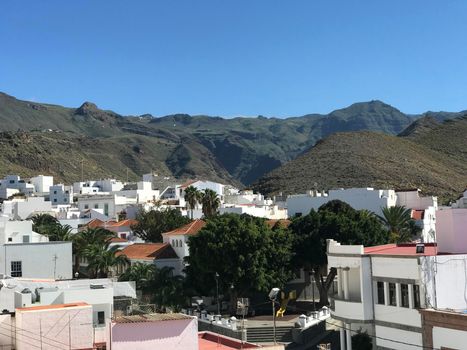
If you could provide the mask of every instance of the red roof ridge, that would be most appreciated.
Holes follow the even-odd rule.
[[[173,230],[163,233],[163,235],[172,235],[170,234],[179,235],[185,235],[194,234],[196,233],[205,226],[206,222],[204,220],[200,219],[196,219],[191,222],[187,224]],[[195,228],[196,232],[191,232],[191,231],[194,227]],[[196,230],[195,226],[197,225],[201,226]]]

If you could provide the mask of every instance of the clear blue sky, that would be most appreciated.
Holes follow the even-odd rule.
[[[467,1],[463,0],[371,0],[339,1],[327,0],[279,1],[265,0],[160,1],[34,0],[1,0],[0,5],[0,90],[20,98],[78,107],[85,100],[93,101],[101,107],[125,114],[144,114],[164,115],[178,112],[230,116],[238,115],[295,116],[313,112],[325,113],[359,101],[380,99],[408,113],[438,110],[458,111],[467,108]]]

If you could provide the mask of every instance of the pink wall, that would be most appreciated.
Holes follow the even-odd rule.
[[[160,349],[181,350],[198,350],[198,332],[197,319],[191,319],[149,322],[127,323],[112,323],[112,350],[125,350],[129,349],[148,350]]]
[[[438,252],[443,253],[454,253],[458,254],[467,253],[467,209],[445,209],[436,211],[436,239],[438,246]]]

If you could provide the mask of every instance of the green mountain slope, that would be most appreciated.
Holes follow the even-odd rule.
[[[0,92],[0,132],[20,132],[21,137],[29,138],[44,152],[50,150],[62,166],[60,171],[54,166],[39,160],[40,154],[29,153],[31,147],[12,146],[7,134],[0,135],[0,142],[3,146],[0,158],[0,176],[16,171],[24,176],[34,175],[40,172],[53,172],[60,180],[69,181],[78,177],[76,162],[89,162],[87,178],[95,176],[110,176],[126,178],[127,168],[130,178],[136,178],[146,172],[152,171],[184,178],[189,177],[202,177],[238,184],[250,184],[263,175],[295,158],[310,148],[318,141],[336,132],[363,130],[377,131],[395,135],[401,132],[417,117],[409,116],[380,101],[357,103],[326,115],[314,114],[284,119],[259,117],[255,118],[226,118],[178,114],[157,118],[147,115],[136,117],[125,117],[114,112],[101,110],[94,103],[86,102],[76,108],[19,100]],[[441,112],[434,116],[440,120],[457,114]],[[22,160],[29,157],[34,157],[31,164]],[[75,145],[71,150],[65,146],[69,144]]]
[[[467,117],[447,121],[441,124],[436,122],[428,128],[429,121],[425,120],[423,127],[412,126],[400,137],[371,132],[359,132],[337,133],[319,142],[307,152],[296,159],[262,177],[252,186],[263,193],[299,193],[311,189],[325,189],[345,187],[408,188],[419,188],[426,193],[439,195],[443,198],[449,198],[457,195],[467,186]]]

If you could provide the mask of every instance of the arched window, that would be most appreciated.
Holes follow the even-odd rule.
[[[182,247],[182,240],[179,240],[179,246]]]

